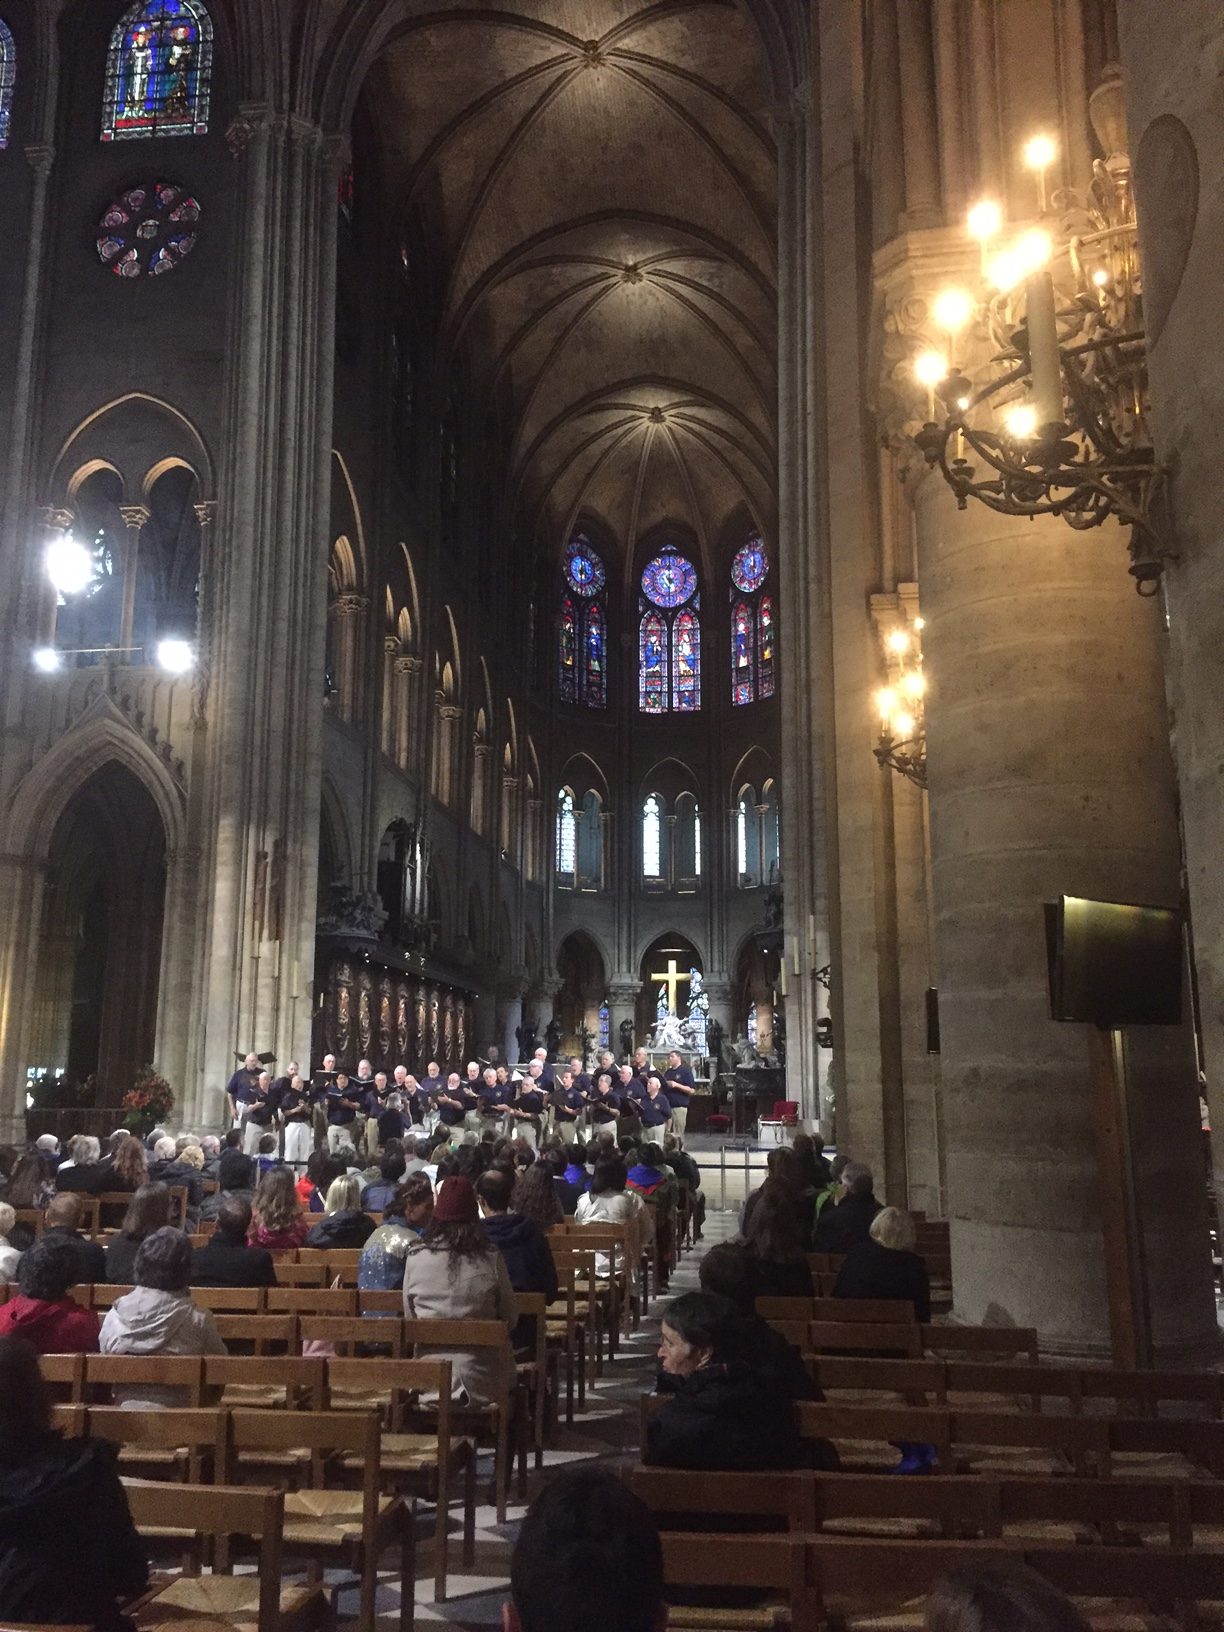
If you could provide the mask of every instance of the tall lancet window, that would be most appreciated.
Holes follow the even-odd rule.
[[[563,565],[564,583],[558,621],[558,692],[562,701],[602,710],[607,705],[607,632],[606,571],[601,557],[583,535],[574,536],[567,548]]]
[[[16,49],[12,34],[7,25],[0,18],[0,150],[8,145],[16,72]]]
[[[701,708],[701,630],[697,573],[690,560],[670,547],[651,560],[642,573],[639,609],[639,707],[644,713],[695,712]]]
[[[101,137],[102,141],[170,135],[206,134],[208,128],[211,88],[213,32],[211,20],[202,0],[141,0],[126,12],[112,33],[107,58]]]
[[[652,793],[644,800],[642,819],[642,874],[646,880],[657,880],[663,876],[662,864],[663,812],[662,802],[658,795]]]
[[[775,676],[774,612],[772,596],[763,592],[769,573],[769,563],[760,539],[754,537],[735,555],[731,570],[731,696],[733,705],[742,706],[774,695]]]
[[[574,794],[569,788],[562,788],[558,795],[556,819],[555,871],[572,883],[576,870],[577,830]]]

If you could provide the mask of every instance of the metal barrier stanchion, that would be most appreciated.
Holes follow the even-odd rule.
[[[720,1197],[719,1212],[726,1212],[726,1145],[721,1145],[720,1150]]]

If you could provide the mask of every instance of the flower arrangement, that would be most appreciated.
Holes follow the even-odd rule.
[[[133,1087],[124,1095],[120,1106],[127,1112],[124,1125],[134,1130],[150,1128],[165,1118],[173,1108],[175,1101],[174,1094],[167,1080],[150,1065],[142,1068]]]

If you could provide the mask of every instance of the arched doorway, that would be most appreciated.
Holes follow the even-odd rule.
[[[49,845],[42,915],[32,1065],[82,1083],[96,1075],[95,1104],[118,1104],[143,1065],[154,1063],[166,876],[166,833],[154,801],[138,777],[117,762],[110,762],[91,775],[68,801],[55,824]]]
[[[581,931],[574,931],[562,941],[557,953],[557,970],[562,983],[556,999],[555,1014],[561,1029],[561,1048],[564,1053],[584,1056],[591,1049],[599,1046],[599,1012],[607,994],[607,972],[603,956],[592,937]]]
[[[704,975],[704,961],[694,944],[686,937],[673,931],[658,937],[646,950],[641,960],[640,973],[642,984],[636,1006],[635,1029],[638,1040],[645,1040],[654,1030],[661,991],[666,993],[669,1007],[682,1019],[689,1014],[690,972],[695,969]]]

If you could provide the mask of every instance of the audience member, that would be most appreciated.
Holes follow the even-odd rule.
[[[583,1628],[585,1632],[664,1632],[667,1623],[661,1542],[655,1521],[645,1504],[608,1470],[588,1467],[567,1471],[548,1483],[526,1513],[514,1549],[510,1572],[510,1600],[503,1605],[502,1632],[556,1632],[560,1628]]]
[[[365,1187],[360,1199],[361,1208],[367,1212],[383,1212],[388,1204],[394,1197],[405,1175],[407,1165],[403,1154],[398,1149],[390,1152],[385,1151],[379,1162],[379,1180]]]
[[[23,1154],[16,1160],[5,1189],[5,1198],[12,1207],[22,1209],[44,1209],[55,1192],[55,1187],[45,1160],[41,1153],[31,1152]]]
[[[0,1285],[6,1285],[17,1280],[17,1271],[23,1248],[13,1243],[13,1239],[16,1223],[16,1217],[13,1206],[6,1201],[0,1203]]]
[[[726,1242],[711,1247],[702,1258],[699,1268],[701,1290],[725,1298],[735,1306],[742,1320],[738,1338],[741,1356],[766,1388],[781,1390],[793,1399],[818,1399],[822,1396],[813,1383],[800,1351],[756,1312],[756,1264],[747,1247],[740,1242]]]
[[[791,1147],[795,1157],[801,1186],[806,1197],[813,1202],[816,1195],[827,1186],[831,1178],[831,1166],[823,1154],[824,1142],[819,1134],[812,1135],[802,1132],[795,1134]]]
[[[841,1196],[834,1206],[823,1208],[817,1221],[813,1250],[822,1253],[843,1254],[868,1239],[871,1223],[882,1206],[873,1194],[873,1175],[870,1169],[861,1164],[849,1162],[843,1171],[841,1179]]]
[[[34,1143],[34,1148],[46,1164],[49,1173],[54,1174],[61,1162],[61,1152],[58,1138],[49,1132],[38,1136]]]
[[[513,1292],[504,1261],[480,1225],[476,1193],[469,1179],[451,1176],[440,1185],[432,1218],[421,1240],[408,1246],[403,1284],[405,1316],[412,1318],[501,1320],[510,1325],[515,1319]],[[455,1396],[474,1404],[493,1402],[510,1382],[498,1369],[491,1350],[449,1352]]]
[[[790,1296],[812,1298],[813,1284],[807,1259],[804,1233],[791,1196],[784,1190],[767,1184],[757,1193],[759,1199],[743,1231],[745,1242],[753,1258],[757,1296]]]
[[[159,1181],[140,1186],[132,1196],[120,1229],[109,1241],[105,1250],[106,1279],[112,1284],[129,1285],[134,1283],[135,1262],[141,1243],[156,1230],[166,1227],[170,1220],[170,1196],[168,1187]]]
[[[138,1137],[129,1135],[119,1144],[111,1164],[110,1174],[107,1189],[117,1192],[125,1191],[133,1193],[149,1182],[150,1174],[144,1146]]]
[[[817,1191],[814,1208],[814,1216],[817,1221],[823,1210],[836,1204],[841,1194],[841,1180],[845,1167],[850,1164],[848,1155],[840,1153],[833,1157],[829,1164],[830,1176],[826,1185]]]
[[[108,1188],[110,1175],[109,1164],[102,1163],[99,1140],[93,1136],[77,1135],[69,1141],[69,1161],[61,1165],[56,1174],[56,1188],[58,1192],[72,1191],[95,1195]]]
[[[201,1209],[201,1219],[214,1220],[219,1217],[222,1204],[226,1196],[239,1196],[249,1202],[253,1200],[255,1180],[254,1162],[237,1149],[231,1147],[223,1150],[219,1160],[217,1181],[220,1190],[205,1197]]]
[[[374,1231],[364,1246],[358,1268],[358,1287],[362,1290],[401,1290],[403,1283],[405,1257],[410,1245],[421,1238],[433,1214],[434,1202],[433,1188],[426,1176],[419,1172],[406,1179],[383,1210],[383,1222]]]
[[[51,1236],[72,1241],[78,1260],[78,1273],[75,1279],[79,1282],[94,1283],[107,1280],[105,1254],[101,1245],[85,1236],[79,1229],[84,1210],[79,1194],[69,1193],[55,1195],[49,1203],[44,1216],[44,1237]]]
[[[559,1178],[558,1188],[561,1198],[564,1215],[571,1216],[575,1213],[579,1198],[590,1188],[591,1177],[585,1165],[586,1152],[581,1144],[575,1142],[564,1146],[564,1166]],[[560,1190],[561,1184],[566,1187],[564,1191]]]
[[[190,1273],[190,1284],[194,1286],[231,1288],[271,1286],[276,1284],[274,1261],[268,1249],[248,1245],[247,1238],[251,1220],[251,1202],[238,1192],[223,1196],[217,1219],[217,1227],[203,1247],[194,1249]]]
[[[916,1320],[927,1324],[931,1318],[929,1277],[924,1260],[915,1252],[916,1228],[913,1219],[906,1211],[893,1207],[883,1207],[870,1223],[868,1239],[851,1248],[844,1258],[833,1289],[834,1298],[906,1300],[913,1304]]]
[[[767,1193],[783,1199],[793,1213],[803,1251],[811,1250],[811,1237],[814,1197],[805,1197],[799,1163],[792,1148],[784,1145],[771,1150],[767,1158],[767,1177],[763,1185],[749,1195],[744,1204],[741,1216],[741,1233],[747,1237],[753,1212]]]
[[[1022,1561],[994,1558],[966,1566],[935,1584],[926,1602],[924,1618],[925,1632],[1088,1632],[1089,1624],[1077,1606],[1042,1576]]]
[[[629,1224],[635,1226],[629,1254],[632,1265],[636,1265],[643,1242],[641,1215],[646,1209],[640,1197],[626,1192],[627,1172],[622,1158],[617,1155],[600,1155],[596,1162],[590,1190],[580,1198],[576,1208],[575,1219],[578,1224]],[[599,1251],[596,1255],[596,1274],[606,1277],[611,1271],[609,1254]]]
[[[700,1169],[693,1157],[681,1149],[675,1136],[668,1132],[663,1141],[664,1160],[675,1172],[678,1180],[687,1185],[692,1213],[692,1232],[695,1240],[702,1240],[706,1210],[706,1201],[701,1185]]]
[[[179,1149],[176,1142],[172,1142],[171,1158],[159,1165],[156,1172],[151,1174],[172,1188],[185,1188],[187,1192],[187,1222],[189,1228],[193,1228],[202,1215],[203,1189],[201,1174],[204,1163],[204,1154],[198,1143],[192,1142]]]
[[[204,1158],[201,1174],[201,1179],[219,1181],[219,1167],[222,1149],[221,1142],[217,1136],[209,1134],[202,1137],[200,1143]]]
[[[361,1210],[362,1183],[356,1175],[346,1174],[333,1180],[326,1194],[324,1217],[310,1228],[304,1243],[309,1248],[362,1249],[375,1229],[374,1221]]]
[[[0,1306],[0,1336],[25,1338],[39,1353],[90,1353],[98,1350],[99,1326],[97,1315],[79,1305],[66,1294],[79,1280],[79,1257],[71,1238],[61,1233],[40,1236],[31,1248],[23,1254],[18,1269],[19,1295]],[[5,1403],[0,1396],[0,1411]]]
[[[164,1228],[156,1231],[140,1245],[135,1264],[134,1290],[120,1297],[104,1317],[99,1342],[101,1352],[109,1354],[160,1355],[202,1355],[227,1353],[210,1312],[194,1304],[188,1289],[192,1265],[192,1249],[188,1238],[178,1229]],[[113,1384],[114,1404],[139,1409],[186,1405],[189,1395],[185,1386],[136,1382]]]
[[[249,1232],[250,1244],[273,1250],[295,1249],[303,1245],[311,1226],[298,1198],[292,1169],[280,1167],[265,1175],[259,1182],[252,1201],[252,1220]]]
[[[147,1555],[133,1524],[117,1466],[117,1448],[105,1440],[63,1437],[53,1429],[50,1394],[40,1373],[35,1346],[8,1335],[0,1339],[0,1614],[7,1624],[85,1625],[103,1632],[130,1632],[131,1622],[120,1612],[119,1601],[140,1594],[148,1585]]]
[[[533,1223],[543,1233],[564,1221],[565,1214],[556,1185],[553,1166],[545,1161],[540,1161],[512,1176],[513,1188],[511,1206],[515,1212]]]
[[[514,1182],[503,1170],[489,1169],[478,1179],[476,1189],[484,1231],[503,1257],[512,1288],[515,1292],[542,1293],[550,1300],[557,1296],[558,1283],[555,1263],[546,1237],[536,1220],[511,1209],[512,1196],[518,1195]],[[553,1196],[551,1180],[544,1169],[547,1194]],[[521,1185],[534,1171],[534,1167],[517,1182]]]
[[[670,1302],[662,1318],[658,1355],[664,1375],[660,1385],[671,1396],[649,1426],[647,1460],[663,1465],[713,1471],[746,1471],[795,1468],[804,1464],[804,1447],[794,1418],[795,1396],[776,1387],[766,1388],[742,1356],[742,1321],[734,1305],[725,1298],[701,1291],[688,1293]]]

